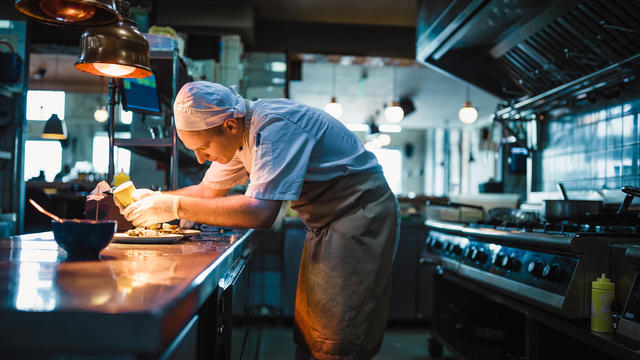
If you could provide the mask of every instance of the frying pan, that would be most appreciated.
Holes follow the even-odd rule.
[[[558,186],[563,196],[563,200],[543,200],[542,216],[547,221],[554,221],[570,219],[577,219],[592,215],[598,214],[603,204],[602,200],[569,200],[563,184],[559,182]]]

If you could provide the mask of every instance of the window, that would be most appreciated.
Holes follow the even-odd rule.
[[[394,194],[400,194],[402,189],[402,151],[395,149],[382,148],[380,149],[374,149],[370,151],[377,157],[379,163],[383,169],[383,173],[390,187]]]
[[[96,134],[93,139],[93,146],[92,161],[95,171],[99,173],[108,173],[108,159],[109,145],[108,136],[105,134]],[[122,170],[129,175],[130,170],[131,152],[126,149],[115,147],[114,156],[114,167],[116,174]],[[130,138],[130,133],[116,133],[115,137],[120,138]]]
[[[24,179],[27,180],[39,176],[41,170],[44,171],[45,179],[47,181],[53,181],[56,174],[59,173],[62,167],[62,147],[60,141],[34,140],[27,140],[25,144],[25,160]]]
[[[131,111],[129,111],[121,110],[121,115],[120,120],[123,124],[127,124],[127,125],[132,123],[132,117],[133,115]]]
[[[27,120],[45,121],[49,119],[52,114],[57,114],[60,119],[64,121],[65,109],[65,91],[52,91],[28,90],[27,95],[26,116]]]

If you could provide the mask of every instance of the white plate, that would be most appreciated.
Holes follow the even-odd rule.
[[[113,242],[120,243],[136,243],[140,244],[167,243],[172,243],[179,240],[184,236],[181,234],[164,234],[153,236],[131,236],[124,233],[115,233],[114,235]]]
[[[183,229],[184,235],[183,233],[184,238],[189,238],[193,236],[197,235],[201,233],[201,231],[196,229]]]
[[[196,229],[183,229],[181,230],[185,233],[183,234],[182,234],[185,239],[190,238],[201,233],[201,231]]]

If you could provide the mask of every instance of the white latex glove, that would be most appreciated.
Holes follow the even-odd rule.
[[[139,189],[135,189],[132,193],[132,198],[134,202],[135,202],[144,198],[151,195],[155,194],[156,192],[149,189],[141,188]],[[125,208],[119,200],[114,195],[114,202],[119,209],[121,214],[123,214],[124,208]]]
[[[100,181],[96,186],[90,193],[90,194],[87,198],[87,200],[92,200],[99,201],[101,200],[106,196],[102,193],[111,189],[111,186],[105,181]]]
[[[179,197],[175,195],[158,193],[147,196],[140,200],[135,202],[124,209],[122,213],[128,221],[132,222],[134,226],[148,226],[173,220],[178,218],[178,209]]]

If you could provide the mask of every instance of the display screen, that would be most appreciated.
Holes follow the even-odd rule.
[[[128,111],[139,112],[159,115],[161,112],[160,102],[159,100],[156,79],[155,75],[144,78],[133,78],[131,79],[127,78],[123,79],[123,108]]]

